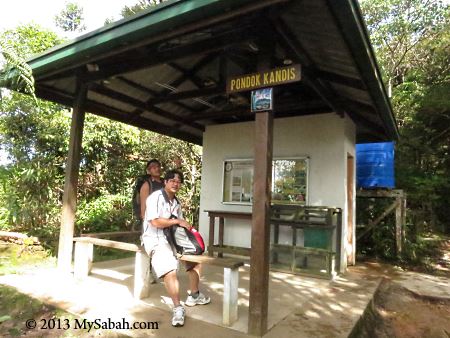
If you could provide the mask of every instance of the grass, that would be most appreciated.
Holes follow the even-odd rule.
[[[56,261],[55,257],[50,256],[49,252],[39,247],[37,249],[30,245],[21,245],[0,241],[0,275],[24,273],[36,268],[51,267],[56,267]]]

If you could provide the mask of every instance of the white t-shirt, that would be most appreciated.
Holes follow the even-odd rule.
[[[161,190],[157,190],[147,197],[145,215],[143,225],[143,239],[146,243],[146,244],[151,246],[161,243],[159,242],[167,243],[164,233],[162,228],[157,228],[151,225],[151,221],[158,218],[165,218],[169,219],[171,215],[173,215],[180,219],[183,219],[181,206],[175,198],[167,203]]]

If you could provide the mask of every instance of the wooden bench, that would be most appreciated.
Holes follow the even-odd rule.
[[[136,252],[135,260],[133,296],[139,300],[148,297],[150,293],[151,276],[150,271],[150,258],[144,251],[142,246],[134,244],[87,236],[73,238],[75,245],[74,272],[74,278],[81,279],[87,277],[92,268],[93,256],[93,246],[95,245],[129,251]],[[185,255],[177,257],[181,261],[199,263],[218,266],[224,268],[223,316],[223,324],[229,326],[233,324],[237,319],[238,315],[238,295],[239,267],[244,265],[244,262],[229,258],[219,258],[195,255]]]
[[[238,293],[239,271],[239,267],[243,266],[244,262],[235,259],[227,258],[218,258],[200,255],[184,255],[177,258],[182,261],[213,265],[225,268],[224,269],[224,280],[223,303],[223,325],[230,326],[238,319]]]
[[[75,243],[74,272],[74,277],[78,279],[84,279],[89,273],[91,271],[93,259],[93,247],[94,245],[128,251],[135,252],[134,283],[133,294],[135,298],[142,299],[149,296],[149,288],[151,283],[150,268],[150,258],[143,249],[143,247],[137,244],[121,242],[93,237],[76,237],[72,239]]]

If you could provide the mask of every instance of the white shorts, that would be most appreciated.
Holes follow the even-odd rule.
[[[178,261],[174,255],[172,249],[168,243],[162,241],[157,244],[151,244],[144,239],[144,246],[147,253],[151,258],[151,263],[154,270],[158,278],[162,277],[170,271],[178,269]]]
[[[177,270],[179,266],[179,261],[174,255],[173,251],[171,247],[166,240],[156,243],[148,237],[143,238],[144,247],[146,252],[151,258],[151,264],[158,278],[162,277],[172,270]],[[189,262],[185,262],[186,271],[189,271],[195,267],[198,263]]]

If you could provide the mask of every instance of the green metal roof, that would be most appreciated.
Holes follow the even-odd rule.
[[[36,80],[36,96],[71,106],[75,98],[76,78],[81,76],[82,81],[88,84],[87,110],[96,114],[200,144],[205,126],[211,124],[245,121],[253,119],[253,115],[249,110],[248,96],[244,94],[227,95],[223,86],[224,77],[248,73],[255,69],[263,40],[273,41],[272,63],[275,67],[281,65],[287,58],[303,64],[303,81],[283,87],[283,101],[276,107],[275,118],[280,117],[329,112],[349,115],[356,124],[358,142],[392,140],[399,136],[392,111],[356,0],[321,0],[309,1],[287,0],[181,0],[165,2],[137,15],[106,26],[28,60]]]
[[[125,50],[133,46],[137,46],[147,43],[160,34],[165,35],[175,34],[178,27],[202,21],[203,19],[220,13],[227,12],[253,2],[255,0],[172,0],[160,4],[134,16],[110,24],[80,37],[63,45],[58,46],[27,61],[31,65],[35,78],[61,67],[71,66],[84,63],[98,56],[102,57],[109,54],[113,49],[115,53],[121,50]],[[270,1],[270,3],[283,2],[279,1]],[[269,1],[261,1],[262,5]]]

